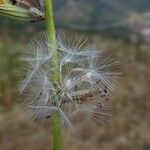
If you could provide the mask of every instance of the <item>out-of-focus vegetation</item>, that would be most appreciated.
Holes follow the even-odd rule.
[[[72,137],[65,129],[63,149],[66,150],[100,150],[150,150],[150,127],[149,112],[150,104],[149,99],[150,101],[150,72],[149,68],[150,64],[150,38],[149,31],[150,27],[149,12],[150,4],[149,0],[124,1],[124,0],[99,0],[95,1],[91,0],[76,0],[72,1],[62,0],[55,0],[55,15],[57,27],[66,28],[73,32],[78,31],[86,34],[89,38],[93,38],[100,45],[105,42],[108,43],[108,48],[112,49],[114,53],[120,60],[122,75],[117,90],[112,94],[112,98],[116,107],[116,111],[113,118],[108,125],[103,126],[99,129],[90,127],[86,124],[77,124],[83,129],[77,137]],[[34,126],[26,117],[21,107],[21,102],[17,92],[17,82],[19,78],[20,63],[18,59],[21,54],[20,51],[25,49],[27,44],[35,34],[43,30],[43,26],[42,22],[38,23],[21,22],[16,20],[0,17],[0,98],[0,150],[46,150],[50,149],[51,143],[51,130],[48,119],[40,124],[39,126]],[[84,127],[89,131],[87,137]],[[123,22],[117,23],[116,20],[123,20]]]

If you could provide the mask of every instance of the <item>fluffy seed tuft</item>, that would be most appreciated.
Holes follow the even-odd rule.
[[[20,82],[20,86],[19,88],[21,93],[25,93],[26,105],[31,111],[32,117],[35,120],[39,120],[43,118],[49,118],[54,111],[58,111],[61,115],[62,125],[72,127],[70,122],[74,120],[78,117],[86,119],[87,121],[98,125],[107,122],[107,118],[111,116],[109,112],[110,100],[110,93],[114,88],[118,79],[119,75],[118,70],[118,61],[116,61],[112,55],[112,52],[108,50],[103,51],[96,48],[95,44],[88,44],[87,40],[84,36],[80,37],[74,37],[70,36],[67,41],[64,35],[57,35],[57,47],[56,47],[59,57],[59,61],[58,68],[50,68],[53,45],[48,44],[46,35],[41,38],[36,38],[33,42],[29,44],[29,49],[26,50],[26,54],[20,59],[27,64],[25,70],[26,77]],[[59,75],[59,81],[56,83],[53,82],[51,78],[54,69],[58,69]],[[53,98],[55,97],[55,103]]]

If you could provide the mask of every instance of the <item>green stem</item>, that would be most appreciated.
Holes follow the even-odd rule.
[[[52,48],[53,53],[52,54],[50,67],[53,68],[53,72],[51,80],[52,80],[54,84],[58,82],[59,81],[58,66],[58,57],[56,47],[56,37],[54,23],[53,13],[52,0],[44,0],[45,12],[45,22],[48,38],[50,44]],[[61,134],[61,130],[60,113],[58,112],[54,112],[52,115],[52,122],[53,132],[53,136],[54,150],[61,150],[61,145],[62,139]],[[54,100],[56,100],[56,97],[54,97]]]
[[[60,113],[59,112],[55,112],[54,114],[53,112],[52,119],[53,133],[53,141],[54,147],[53,145],[54,149],[55,150],[61,150],[61,144],[62,140],[61,137],[62,139],[61,132],[61,126],[60,117]]]
[[[45,22],[47,31],[48,39],[52,47],[53,51],[52,58],[51,57],[52,61],[52,66],[50,67],[55,68],[54,72],[53,73],[53,79],[56,81],[58,81],[58,74],[57,70],[58,60],[57,52],[55,46],[56,48],[56,35],[55,31],[54,22],[53,13],[52,0],[44,0],[45,4],[44,2],[45,8]]]

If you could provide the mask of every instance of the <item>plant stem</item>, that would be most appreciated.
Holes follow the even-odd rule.
[[[52,58],[52,65],[51,67],[56,69],[55,71],[54,69],[53,75],[53,79],[56,81],[58,81],[58,74],[57,70],[58,66],[57,68],[58,64],[58,58],[56,48],[56,35],[55,31],[54,22],[53,13],[52,0],[44,0],[45,4],[44,2],[45,8],[45,22],[47,31],[48,39],[51,45],[53,50],[52,56],[51,60]]]
[[[62,138],[61,133],[61,126],[60,117],[60,113],[58,112],[54,112],[52,116],[52,120],[53,132],[53,138],[54,150],[61,150],[61,143],[62,141],[61,136]]]
[[[54,84],[58,82],[59,81],[58,66],[58,58],[56,46],[56,37],[54,23],[53,13],[52,0],[44,0],[45,12],[45,22],[48,38],[49,42],[52,47],[52,54],[50,67],[53,69],[53,72],[51,80],[52,80]],[[61,150],[61,145],[62,139],[61,134],[61,130],[60,113],[58,112],[54,112],[52,115],[52,122],[53,132],[53,136],[54,150]],[[54,100],[56,100],[56,98],[54,95]]]

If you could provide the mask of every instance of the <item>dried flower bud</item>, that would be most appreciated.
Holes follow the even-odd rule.
[[[39,21],[43,19],[44,18],[44,14],[39,10],[35,7],[32,7],[28,8],[22,7],[18,5],[18,7],[16,4],[16,6],[3,0],[1,0],[0,3],[0,14],[9,16],[10,17],[17,18],[15,19],[20,19],[28,21]]]

